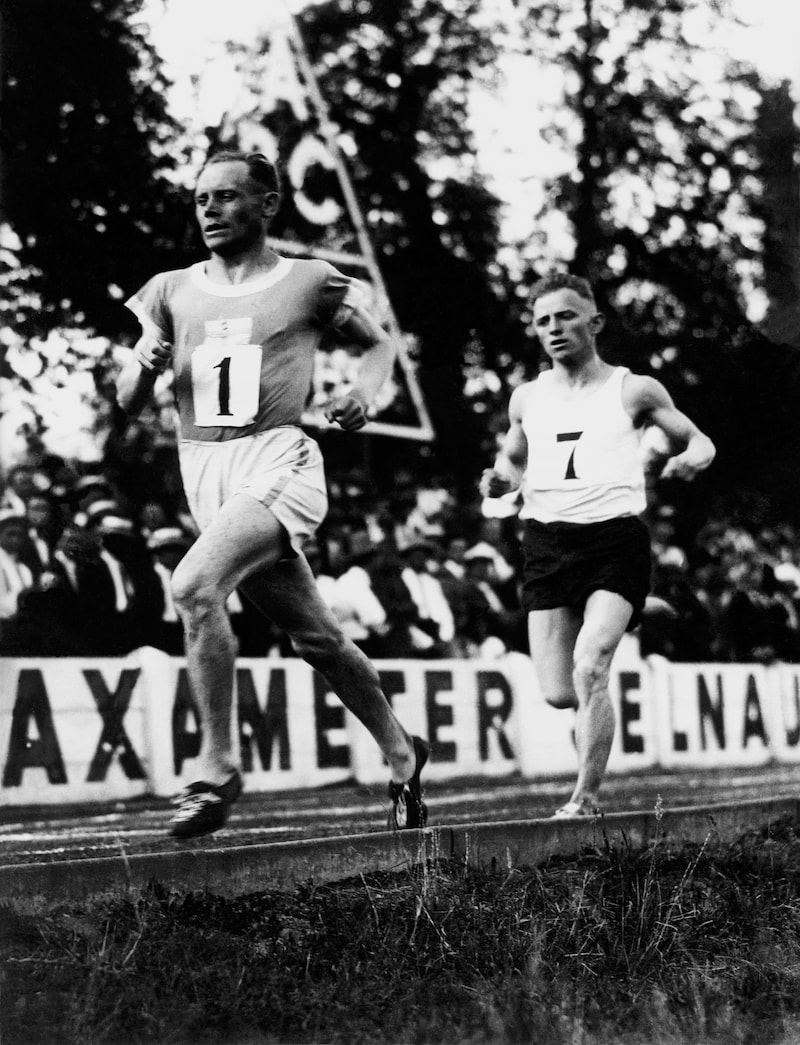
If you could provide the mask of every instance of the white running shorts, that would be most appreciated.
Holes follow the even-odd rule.
[[[323,459],[318,444],[301,429],[293,426],[284,426],[248,436],[220,442],[182,441],[179,446],[180,467],[188,506],[201,532],[210,524],[226,501],[235,494],[248,494],[268,507],[288,533],[293,548],[299,551],[325,517],[328,504]]]

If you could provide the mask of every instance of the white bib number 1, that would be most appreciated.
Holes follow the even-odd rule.
[[[262,349],[260,345],[238,344],[222,339],[214,339],[197,346],[192,354],[191,370],[195,423],[200,427],[245,427],[256,419],[259,401]]]

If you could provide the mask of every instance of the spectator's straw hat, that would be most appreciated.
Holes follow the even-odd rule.
[[[189,538],[181,528],[177,527],[162,527],[154,531],[149,537],[147,541],[147,546],[151,551],[155,551],[170,548],[188,548],[190,544]]]
[[[94,501],[86,508],[84,513],[86,521],[86,525],[92,526],[97,525],[107,516],[119,515],[120,507],[116,501],[104,498]]]
[[[96,473],[92,473],[84,476],[77,480],[74,485],[75,491],[81,494],[93,487],[102,487],[108,489],[110,488],[110,483],[102,474]]]
[[[777,564],[774,568],[774,574],[776,581],[782,584],[791,585],[800,591],[800,571],[797,566],[787,562]]]
[[[136,531],[134,524],[130,519],[115,515],[105,515],[96,523],[96,530],[103,535],[113,535],[134,536]]]
[[[465,562],[478,561],[485,561],[496,562],[498,553],[489,543],[484,541],[478,543],[467,550],[464,554],[463,558]]]
[[[672,545],[663,550],[657,557],[657,561],[660,566],[679,570],[686,570],[688,563],[687,557],[683,549],[676,546]]]

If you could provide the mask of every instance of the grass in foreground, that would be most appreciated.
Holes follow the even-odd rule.
[[[301,887],[291,894],[261,892],[230,900],[208,894],[168,892],[156,883],[136,896],[78,906],[0,910],[4,930],[0,1038],[5,1045],[171,1043],[371,1043],[509,1043],[613,1045],[717,1045],[800,1042],[800,837],[792,823],[779,823],[730,845],[672,848],[662,842],[646,850],[610,845],[533,869],[477,870],[446,862],[402,874],[365,877],[331,885]]]

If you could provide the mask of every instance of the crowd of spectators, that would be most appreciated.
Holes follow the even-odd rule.
[[[650,521],[654,559],[653,595],[641,628],[640,638],[643,654],[660,653],[675,661],[702,662],[800,662],[800,534],[794,524],[754,525],[722,513],[703,524],[688,544],[677,541],[675,513],[664,507]]]
[[[444,483],[422,482],[407,472],[397,475],[390,494],[381,496],[358,470],[330,482],[330,515],[306,551],[322,593],[347,634],[373,658],[425,658],[495,656],[509,650],[527,650],[526,621],[519,602],[520,556],[517,517],[502,511],[487,519],[477,495],[465,501]],[[154,499],[141,503],[122,493],[112,477],[97,470],[76,472],[62,465],[52,469],[21,464],[11,471],[0,501],[0,653],[5,656],[117,656],[148,645],[179,656],[183,649],[182,629],[170,593],[170,575],[197,535],[182,505]],[[707,523],[688,540],[679,538],[675,511],[663,505],[650,518],[654,556],[653,592],[638,632],[642,653],[695,662],[800,661],[800,544],[795,526],[753,527],[724,516]],[[234,592],[228,606],[242,656],[293,655],[284,637]]]

